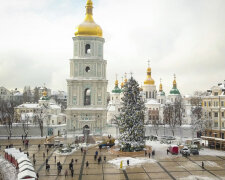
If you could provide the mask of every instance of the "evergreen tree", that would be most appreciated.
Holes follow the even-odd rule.
[[[119,141],[121,146],[121,150],[124,151],[139,151],[143,149],[145,145],[144,140],[144,116],[145,106],[143,101],[140,95],[139,86],[137,82],[131,77],[125,85],[123,90],[124,96],[122,99],[122,106],[121,111],[119,117],[118,125],[119,125],[120,136]]]

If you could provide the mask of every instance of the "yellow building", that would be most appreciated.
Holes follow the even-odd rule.
[[[203,115],[204,118],[208,118],[210,123],[209,122],[210,125],[206,132],[205,136],[210,137],[209,139],[212,144],[211,146],[216,147],[217,146],[222,149],[224,148],[225,150],[225,143],[224,139],[225,131],[225,83],[223,84],[221,83],[217,85],[219,86],[214,86],[209,90],[208,91],[208,95],[203,97],[202,99]]]

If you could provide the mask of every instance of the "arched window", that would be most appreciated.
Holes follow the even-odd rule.
[[[84,105],[91,105],[91,91],[88,87],[86,90],[85,88],[84,95]]]
[[[149,92],[149,98],[151,98],[151,92]]]
[[[90,44],[86,44],[85,47],[85,54],[90,54],[91,53],[91,49]]]

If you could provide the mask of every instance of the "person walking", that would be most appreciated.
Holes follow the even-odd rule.
[[[127,165],[129,166],[129,158],[127,161]]]
[[[97,155],[94,155],[94,159],[96,162],[97,156]]]
[[[147,151],[145,149],[145,156],[147,156]]]
[[[99,165],[101,160],[99,156],[98,161],[98,163]]]
[[[43,151],[43,158],[45,158],[45,153]]]
[[[104,156],[104,162],[106,162],[106,156]]]
[[[40,144],[38,144],[38,150],[40,150]]]
[[[169,152],[169,149],[167,149],[167,156]]]
[[[68,170],[66,168],[65,173],[65,178],[67,178],[68,174]]]
[[[33,163],[35,167],[36,161],[36,160],[37,159],[33,158]]]
[[[27,156],[29,157],[29,152],[27,152]]]
[[[95,152],[96,158],[98,155],[98,151]]]
[[[150,159],[151,156],[151,152],[148,153]]]
[[[47,147],[47,154],[48,156],[49,149]]]
[[[56,156],[54,158],[55,160],[55,164],[56,162]]]
[[[37,175],[37,180],[39,179],[39,174],[37,172],[36,177]]]
[[[71,173],[72,178],[74,175],[74,170],[72,168]]]
[[[35,159],[35,154],[33,154],[33,159]]]
[[[86,168],[88,168],[89,164],[88,160],[87,162],[86,160]]]
[[[204,162],[202,160],[202,167],[204,170]]]

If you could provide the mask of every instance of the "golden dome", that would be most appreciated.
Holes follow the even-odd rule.
[[[47,91],[45,89],[42,93],[42,94],[45,98],[47,95]]]
[[[116,86],[118,86],[118,80],[116,78],[115,85]]]
[[[147,77],[145,81],[144,80],[144,84],[149,85],[154,85],[155,83],[151,76],[151,69],[149,66],[147,69]]]
[[[162,83],[160,83],[159,91],[160,91],[164,90],[162,88]]]
[[[102,37],[102,31],[101,27],[94,22],[92,14],[93,5],[92,0],[87,0],[86,7],[86,15],[84,20],[83,23],[82,23],[76,27],[75,34],[75,36],[93,36]]]

